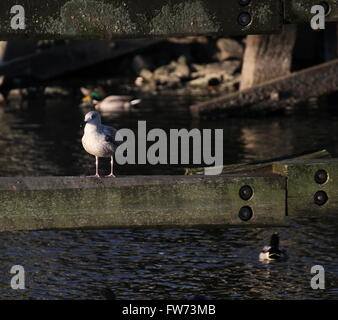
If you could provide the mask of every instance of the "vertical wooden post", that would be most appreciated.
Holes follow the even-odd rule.
[[[0,64],[2,63],[5,53],[7,45],[7,41],[0,41]],[[4,77],[0,75],[0,86],[2,85],[4,78]],[[3,97],[0,93],[0,104],[4,99]]]
[[[280,76],[287,75],[290,71],[292,60],[292,53],[296,38],[296,25],[284,25],[282,33],[277,35],[248,35],[246,41],[246,47],[244,55],[242,71],[242,77],[240,85],[240,90],[246,89],[258,84]]]
[[[7,45],[7,41],[0,41],[0,62],[2,61],[6,50]]]

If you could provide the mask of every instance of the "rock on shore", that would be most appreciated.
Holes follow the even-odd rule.
[[[137,74],[135,81],[136,86],[142,91],[147,92],[155,92],[168,89],[183,89],[186,91],[197,91],[201,92],[213,90],[223,90],[233,91],[239,81],[244,47],[240,40],[228,39],[223,38],[217,39],[210,39],[203,37],[192,38],[172,39],[167,41],[171,43],[172,49],[170,53],[170,46],[163,50],[154,50],[152,54],[147,53],[135,56],[133,60],[134,69]],[[180,55],[166,63],[161,63],[161,54],[164,56],[162,61],[165,61],[166,56],[174,56],[177,51]]]

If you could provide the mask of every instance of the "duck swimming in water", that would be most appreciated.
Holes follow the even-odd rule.
[[[270,240],[270,246],[264,246],[261,251],[259,255],[259,260],[264,261],[276,261],[285,260],[287,259],[287,255],[286,251],[280,248],[279,245],[279,234],[277,233],[273,233]]]
[[[97,111],[106,112],[122,111],[127,110],[131,107],[136,105],[140,103],[142,101],[139,99],[132,99],[132,97],[128,96],[122,96],[112,95],[105,98],[101,101],[93,100],[93,103]]]
[[[93,107],[94,106],[96,110],[105,113],[120,111],[124,111],[128,110],[132,107],[134,107],[142,101],[139,99],[133,99],[133,97],[125,95],[113,95],[107,96],[104,90],[99,87],[94,89],[90,89],[82,87],[80,90],[84,96],[82,100],[82,106],[86,107],[89,106]]]

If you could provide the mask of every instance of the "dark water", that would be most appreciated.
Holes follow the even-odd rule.
[[[320,219],[293,220],[290,227],[282,228],[193,228],[147,229],[122,229],[99,231],[53,231],[4,233],[0,234],[1,258],[1,298],[68,299],[105,299],[100,290],[107,289],[113,290],[118,299],[182,299],[197,295],[203,295],[217,299],[338,299],[338,263],[337,259],[338,227],[337,216],[324,221]],[[280,231],[283,245],[287,248],[290,257],[288,261],[269,264],[259,262],[258,257],[259,249],[266,244],[273,231]],[[26,272],[26,290],[16,291],[9,288],[10,277],[9,270],[14,263],[24,265]],[[319,264],[325,268],[325,290],[313,290],[310,285],[311,267]]]
[[[0,298],[67,299],[102,299],[101,289],[112,289],[119,299],[182,299],[194,295],[205,295],[211,298],[242,299],[246,298],[267,299],[337,299],[338,295],[338,220],[335,215],[324,219],[319,217],[290,220],[290,225],[282,228],[227,228],[223,227],[143,229],[86,230],[0,233]],[[136,128],[137,120],[147,120],[148,127],[168,128],[224,128],[224,163],[230,163],[251,160],[258,160],[316,149],[326,148],[335,154],[338,144],[338,119],[336,115],[313,110],[307,114],[256,119],[227,119],[220,121],[194,123],[190,118],[186,106],[194,101],[188,97],[163,96],[144,99],[143,107],[138,111],[117,115],[113,118],[104,118],[104,122],[119,128]],[[33,175],[77,175],[94,173],[94,160],[83,151],[80,141],[82,133],[80,126],[84,111],[77,108],[78,100],[66,98],[55,98],[45,101],[30,101],[32,108],[3,110],[0,119],[0,176]],[[261,247],[267,243],[273,231],[280,231],[283,245],[288,249],[290,257],[286,262],[264,264],[258,261],[258,254]],[[172,166],[119,166],[116,174],[141,174],[173,173]],[[10,267],[15,264],[24,265],[26,272],[26,290],[16,291],[10,289]],[[311,266],[321,264],[326,270],[326,290],[314,290],[310,288]],[[102,173],[109,170],[108,162],[101,161]]]

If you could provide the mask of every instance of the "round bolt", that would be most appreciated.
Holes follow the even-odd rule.
[[[331,10],[331,8],[329,4],[327,2],[323,1],[319,4],[319,5],[323,6],[325,13],[325,15],[328,15]]]
[[[238,16],[238,23],[243,27],[247,26],[249,25],[251,21],[251,17],[249,13],[244,12],[242,13]]]
[[[315,182],[319,184],[324,184],[328,179],[328,175],[326,171],[322,169],[319,170],[315,173],[314,178]]]
[[[252,218],[253,214],[253,210],[249,206],[245,206],[240,209],[238,214],[239,218],[243,221],[248,221]]]
[[[253,195],[253,190],[250,186],[246,185],[244,186],[242,186],[239,191],[239,195],[241,199],[245,200],[249,200]]]
[[[239,0],[239,4],[242,6],[245,6],[250,4],[251,0]]]
[[[314,203],[318,205],[318,206],[322,206],[323,205],[328,201],[328,197],[326,193],[327,192],[320,190],[322,191],[317,191],[314,196]]]

